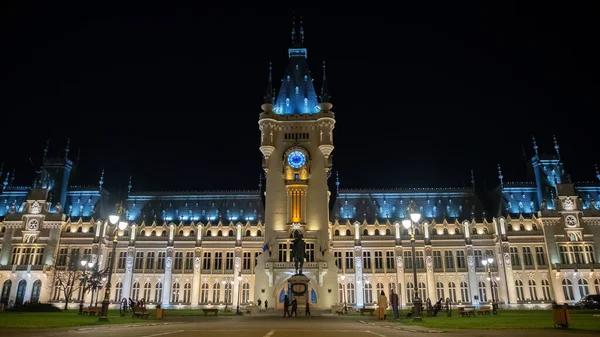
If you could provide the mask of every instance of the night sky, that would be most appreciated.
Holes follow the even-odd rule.
[[[531,135],[535,135],[541,152],[554,153],[552,135],[557,135],[564,164],[574,181],[595,180],[594,163],[600,160],[597,149],[598,79],[598,25],[592,8],[549,7],[506,6],[481,8],[427,4],[422,8],[296,8],[295,15],[303,17],[308,60],[318,91],[322,75],[321,62],[326,59],[328,83],[337,122],[335,130],[334,171],[339,171],[342,188],[451,187],[468,185],[472,168],[479,187],[493,188],[497,183],[497,164],[502,164],[505,181],[526,180],[524,152],[529,158],[532,154]],[[134,190],[175,190],[256,189],[261,169],[257,120],[267,84],[269,60],[273,62],[277,85],[286,67],[293,9],[218,9],[198,8],[140,7],[59,8],[53,3],[30,5],[21,3],[3,11],[0,20],[1,43],[0,118],[2,145],[0,159],[6,170],[16,169],[16,185],[30,185],[34,172],[28,158],[38,167],[47,138],[51,138],[51,155],[61,154],[70,136],[72,160],[80,149],[80,165],[72,184],[97,185],[102,168],[106,170],[105,188],[124,188],[131,173]]]

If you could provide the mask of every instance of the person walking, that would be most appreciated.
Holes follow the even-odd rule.
[[[297,302],[295,298],[294,298],[291,303],[291,311],[289,315],[289,317],[293,317],[291,316],[294,315],[294,317],[297,317]]]
[[[305,316],[311,316],[310,310],[310,306],[308,298],[306,302],[305,312]]]
[[[257,300],[257,304],[259,308],[260,311],[261,307],[262,302],[260,298]]]
[[[265,300],[264,305],[265,306],[265,310],[269,309],[268,308],[268,300]]]
[[[284,313],[283,317],[290,316],[289,313],[289,299],[287,295],[285,295],[284,298]]]
[[[391,289],[391,302],[394,318],[394,320],[398,320],[399,318],[399,298],[398,294],[394,292],[394,289]]]
[[[384,292],[382,290],[378,298],[378,306],[377,319],[380,320],[384,320],[385,318],[385,312],[388,305],[388,302]]]

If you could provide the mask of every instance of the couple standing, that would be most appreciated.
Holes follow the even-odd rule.
[[[388,301],[383,290],[378,298],[378,305],[377,320],[383,320],[387,317],[385,313],[388,306]],[[391,289],[390,300],[394,316],[394,320],[399,319],[399,296],[394,291],[394,289]]]

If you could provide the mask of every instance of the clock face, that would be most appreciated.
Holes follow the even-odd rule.
[[[35,219],[30,219],[28,223],[28,229],[31,230],[37,230],[39,226],[39,220]]]
[[[292,151],[288,156],[287,160],[289,165],[294,168],[299,168],[303,166],[306,162],[306,158],[304,154],[302,152],[298,151]]]

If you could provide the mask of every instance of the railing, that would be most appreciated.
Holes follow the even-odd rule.
[[[507,232],[507,235],[510,236],[543,236],[544,234],[542,230],[533,230],[529,231],[525,230],[526,231],[521,230],[519,231],[511,231]]]
[[[235,236],[220,236],[222,237],[216,236],[208,236],[204,238],[203,241],[235,241]]]
[[[435,235],[431,235],[430,238],[432,240],[464,240],[464,234],[443,234],[441,235],[437,234]]]
[[[94,237],[94,232],[86,232],[88,233],[80,232],[63,232],[62,234],[61,232],[61,237]]]
[[[175,238],[174,236],[174,241],[195,241],[196,239],[196,237],[194,236],[176,236]]]
[[[361,239],[365,241],[372,240],[393,240],[391,241],[395,240],[395,236],[389,235],[374,235],[370,236],[361,236]]]
[[[588,264],[553,264],[553,268],[561,270],[562,269],[578,269],[576,270],[585,269],[592,269],[596,270],[600,269],[600,263],[592,263]]]
[[[474,240],[489,239],[493,239],[494,237],[494,235],[492,234],[472,234],[471,237]]]
[[[333,241],[352,241],[354,240],[354,236],[333,236]]]
[[[294,263],[292,262],[273,262],[273,267],[277,269],[293,269],[294,267]],[[320,263],[316,262],[305,262],[303,266],[304,269],[313,268],[318,268]]]

